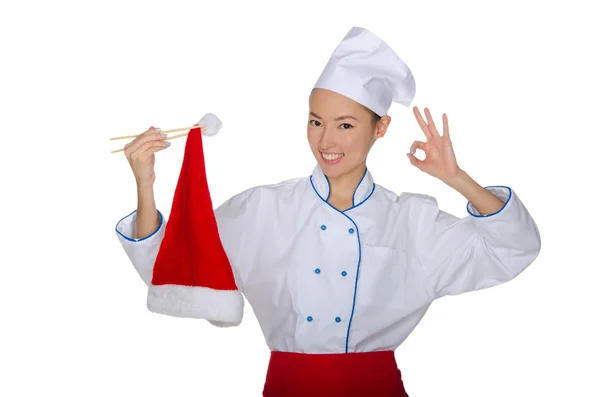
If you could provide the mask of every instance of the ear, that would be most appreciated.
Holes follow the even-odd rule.
[[[391,123],[391,117],[387,115],[386,116],[382,116],[380,120],[378,121],[376,126],[375,137],[376,139],[381,138],[384,136],[390,123]]]

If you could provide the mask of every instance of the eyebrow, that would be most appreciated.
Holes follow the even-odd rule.
[[[345,119],[349,119],[347,118],[353,119],[359,121],[356,117],[349,115],[342,115],[344,116],[340,116],[334,119],[335,121],[339,121]],[[317,118],[322,119],[322,118],[313,112],[311,110],[310,115],[311,115]]]

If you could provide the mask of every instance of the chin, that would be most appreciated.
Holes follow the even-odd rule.
[[[340,163],[332,165],[326,163],[322,161],[319,161],[319,164],[324,174],[329,178],[336,178],[350,171],[350,169],[344,164]]]

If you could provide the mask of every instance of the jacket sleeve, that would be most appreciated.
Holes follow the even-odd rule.
[[[252,268],[257,261],[258,253],[260,249],[260,216],[259,212],[260,204],[260,188],[251,188],[231,197],[214,210],[221,242],[227,255],[233,271],[238,289],[245,294],[244,283],[252,272]]]
[[[541,241],[538,227],[526,208],[512,189],[506,186],[489,186],[485,188],[504,202],[504,206],[497,212],[483,216],[475,209],[471,203],[467,202],[467,216],[459,218],[440,210],[434,197],[423,195],[412,195],[409,219],[409,228],[414,246],[413,254],[417,257],[433,286],[436,298],[492,287],[513,279],[527,268],[539,254],[541,247]]]
[[[256,204],[254,189],[249,189],[232,197],[214,210],[221,241],[231,264],[236,284],[240,292],[244,292],[240,273],[242,266],[248,266],[251,256],[249,252],[254,250],[249,239],[253,222],[249,219],[254,215],[252,209]],[[136,239],[137,211],[133,211],[118,221],[115,229],[119,240],[134,268],[147,286],[151,285],[153,269],[166,228],[167,220],[158,209],[159,225],[155,231],[143,238]]]
[[[137,222],[137,209],[118,221],[115,228],[118,238],[124,249],[130,261],[137,272],[146,285],[150,286],[152,279],[152,273],[154,264],[165,232],[166,224],[166,220],[161,212],[157,210],[159,217],[159,225],[156,230],[146,237],[140,238],[135,238],[137,232],[136,228]]]

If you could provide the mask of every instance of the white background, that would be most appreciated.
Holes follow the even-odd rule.
[[[371,1],[236,2],[199,1],[3,2],[0,8],[0,111],[2,134],[1,177],[3,231],[1,257],[0,396],[260,396],[270,353],[249,304],[241,326],[224,330],[202,321],[155,315],[146,309],[146,287],[129,262],[113,228],[118,220],[137,208],[135,180],[123,153],[109,154],[126,143],[108,137],[141,133],[152,125],[165,129],[190,126],[211,111],[225,123],[219,135],[204,141],[208,175],[215,206],[244,188],[310,174],[315,163],[306,141],[308,94],[334,48],[352,26],[362,26],[381,36],[408,63],[418,83],[414,105],[430,108],[439,126],[442,112],[447,114],[459,165],[482,185],[505,184],[513,187],[540,226],[543,250],[531,267],[515,280],[495,288],[439,300],[396,354],[409,396],[599,396],[598,255],[598,152],[599,62],[597,56],[598,21],[590,2],[510,1]],[[405,155],[412,141],[424,138],[410,110],[395,103],[389,112],[393,120],[385,140],[375,146],[367,163],[377,183],[395,191],[420,192],[436,196],[442,209],[466,217],[465,198],[410,165]],[[157,155],[155,192],[158,208],[168,215],[181,164],[185,137]]]

